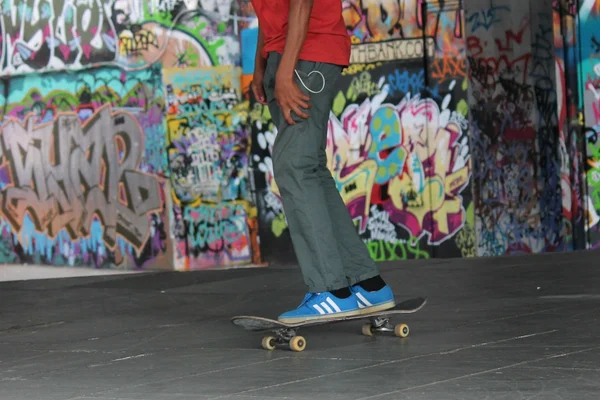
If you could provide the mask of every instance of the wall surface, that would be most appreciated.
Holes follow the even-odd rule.
[[[176,249],[176,269],[200,268],[223,265],[246,264],[252,262],[252,235],[248,220],[253,212],[248,201],[248,178],[247,174],[249,135],[243,123],[244,104],[240,102],[241,70],[230,66],[223,66],[204,70],[192,69],[164,69],[164,82],[167,92],[167,142],[173,202],[174,237]]]
[[[584,249],[589,245],[587,221],[590,216],[585,184],[585,136],[583,120],[583,104],[580,94],[581,90],[578,70],[580,62],[579,24],[577,19],[578,9],[577,0],[554,0],[553,5],[554,35],[554,44],[556,51],[556,74],[557,104],[559,135],[559,148],[561,160],[561,184],[563,196],[563,213],[566,232],[571,235],[571,249]]]
[[[597,1],[581,0],[579,11],[581,59],[579,67],[581,104],[583,104],[583,118],[585,122],[586,154],[585,172],[587,179],[587,190],[586,203],[588,211],[587,216],[587,227],[589,235],[589,246],[593,248],[600,248],[600,130],[600,5]]]
[[[67,0],[17,1],[6,0],[0,14],[0,73],[3,77],[0,98],[2,124],[0,133],[1,237],[0,262],[24,262],[58,265],[84,265],[97,267],[191,269],[221,267],[259,262],[256,209],[249,200],[248,166],[249,136],[244,126],[248,108],[242,100],[240,82],[240,49],[235,16],[239,5],[231,0],[106,0],[74,1]]]
[[[469,102],[471,109],[471,139],[474,170],[473,183],[478,256],[491,256],[508,254],[548,252],[568,249],[570,235],[564,222],[562,189],[560,180],[561,162],[559,151],[559,139],[552,7],[550,1],[533,1],[511,0],[495,1],[493,6],[483,5],[477,0],[465,0],[468,60],[469,64]]]
[[[0,21],[3,35],[0,39],[0,65],[4,74],[36,72],[47,70],[78,69],[97,65],[146,66],[159,61],[166,67],[198,67],[219,64],[235,64],[239,58],[239,42],[231,29],[228,17],[235,9],[234,0],[88,0],[82,1],[60,0],[5,0],[3,4]]]
[[[353,43],[352,63],[340,80],[329,123],[327,151],[330,169],[357,228],[373,259],[378,261],[437,257],[474,256],[474,218],[470,184],[472,170],[470,160],[465,47],[462,12],[450,2],[433,2],[423,14],[420,0],[400,2],[390,1],[344,1],[344,17]],[[253,159],[260,221],[261,250],[265,259],[288,260],[293,258],[284,212],[272,171],[271,152],[276,133],[267,108],[255,103],[250,114],[254,137],[252,153],[259,155]]]
[[[249,0],[5,0],[0,15],[0,262],[124,268],[204,269],[256,264],[262,261],[293,263],[295,258],[278,189],[273,177],[271,154],[276,133],[267,108],[253,101],[248,91],[253,71],[257,23]],[[464,0],[342,0],[345,23],[353,44],[351,63],[340,78],[328,128],[328,166],[363,241],[376,261],[438,257],[465,257],[547,252],[600,246],[600,77],[599,6],[595,0]]]
[[[153,67],[139,72],[125,73],[117,69],[105,67],[75,74],[67,72],[13,77],[6,83],[0,148],[2,159],[0,182],[2,189],[0,226],[2,230],[0,261],[9,263],[24,262],[41,264],[106,266],[112,263],[125,266],[168,265],[171,251],[168,238],[169,224],[165,206],[165,134],[162,119],[164,100],[159,67]]]

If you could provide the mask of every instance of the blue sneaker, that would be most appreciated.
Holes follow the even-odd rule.
[[[361,309],[363,314],[368,313],[382,311],[393,308],[396,305],[393,293],[390,287],[387,285],[378,291],[372,292],[367,291],[357,284],[351,287],[351,291],[355,294],[359,304],[359,308]]]
[[[359,304],[354,293],[349,297],[345,299],[341,299],[337,297],[330,292],[323,292],[321,293],[308,293],[298,308],[281,314],[278,318],[279,322],[289,323],[298,323],[315,320],[326,319],[334,317],[359,315],[365,312],[359,308]]]

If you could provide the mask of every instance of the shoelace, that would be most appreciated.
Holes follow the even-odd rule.
[[[307,293],[304,298],[302,302],[300,303],[299,307],[300,307],[306,304],[308,301],[314,297],[320,296],[322,294],[320,293]]]

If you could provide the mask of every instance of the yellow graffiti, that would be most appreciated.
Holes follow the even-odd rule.
[[[285,215],[283,214],[278,214],[273,220],[271,226],[272,231],[275,236],[276,237],[280,237],[287,228],[287,224],[286,222]]]
[[[375,180],[377,168],[377,164],[375,160],[367,160],[351,173],[343,177],[337,171],[335,177],[342,198],[345,204],[349,204],[353,201],[364,197],[366,199],[363,214],[366,220],[369,215],[369,210],[371,202],[371,195]]]
[[[465,223],[464,227],[457,233],[455,241],[457,246],[460,250],[463,258],[475,257],[475,239],[474,230],[469,223]]]
[[[159,47],[158,36],[152,31],[142,29],[135,32],[135,33],[130,30],[125,30],[121,32],[118,39],[119,45],[119,54],[122,56],[129,56],[151,50],[157,50]]]
[[[342,75],[354,75],[364,71],[367,71],[372,70],[384,64],[381,62],[377,62],[375,63],[352,64],[346,68],[342,71]]]
[[[177,140],[181,140],[181,138],[188,135],[191,129],[189,125],[189,120],[186,118],[167,118],[167,134],[170,142]]]
[[[367,17],[367,25],[374,41],[383,41],[397,36],[400,30],[401,10],[398,0],[362,0],[362,7]],[[346,15],[356,21],[356,17],[350,14]]]

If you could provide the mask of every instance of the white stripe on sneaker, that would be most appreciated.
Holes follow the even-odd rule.
[[[356,295],[360,301],[362,301],[365,305],[366,306],[372,306],[372,305],[361,293],[357,292]]]
[[[341,312],[341,309],[337,306],[339,305],[335,304],[330,297],[327,297],[326,301],[331,305],[336,312]]]
[[[329,313],[333,313],[333,310],[326,304],[328,303],[323,302],[319,304]]]
[[[320,306],[316,304],[312,306],[322,315],[325,314],[325,313],[321,307],[318,307]]]

